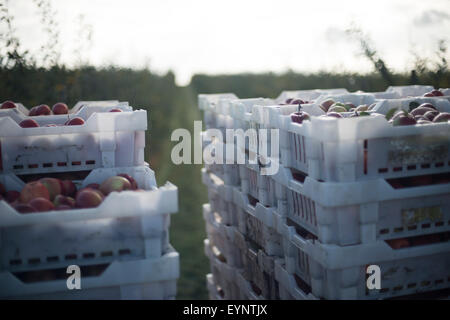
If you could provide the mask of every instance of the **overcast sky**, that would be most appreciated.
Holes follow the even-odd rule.
[[[211,73],[261,72],[268,71],[281,72],[291,69],[295,71],[337,70],[368,71],[372,67],[364,58],[358,55],[358,44],[344,33],[353,21],[369,35],[389,66],[397,70],[406,70],[412,63],[412,49],[421,56],[429,56],[436,50],[438,39],[450,40],[450,0],[385,0],[293,1],[281,0],[271,1],[259,0],[255,1],[235,0],[218,1],[210,0],[166,0],[162,1],[144,0],[52,0],[53,9],[57,12],[54,18],[60,27],[61,61],[73,66],[79,58],[75,53],[80,46],[80,38],[86,29],[80,27],[79,16],[84,14],[84,24],[92,26],[92,44],[82,46],[82,60],[98,66],[112,64],[134,67],[149,66],[152,71],[165,72],[170,69],[174,71],[178,83],[186,84],[194,73]],[[37,8],[32,0],[9,0],[10,11],[16,18],[15,23],[18,35],[27,49],[37,53],[46,40],[46,36],[40,24]]]

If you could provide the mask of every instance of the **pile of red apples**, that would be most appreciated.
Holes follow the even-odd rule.
[[[52,108],[45,104],[42,104],[38,106],[32,107],[29,112],[28,116],[39,116],[60,115],[69,114],[69,109],[66,103],[59,102],[54,104]],[[18,124],[22,127],[25,128],[39,127],[39,124],[33,119],[25,119]],[[82,125],[85,123],[84,119],[79,117],[75,117],[65,122],[64,125],[72,126],[73,125]],[[13,109],[17,107],[15,103],[11,101],[6,101],[1,104],[0,109]],[[112,112],[122,112],[122,110],[115,108],[109,111]],[[56,124],[47,124],[46,127],[50,127],[61,126]]]
[[[127,190],[140,191],[134,178],[127,174],[122,173],[108,178],[100,184],[90,184],[78,190],[72,180],[61,180],[56,178],[48,177],[42,178],[36,181],[29,182],[23,187],[21,191],[6,191],[4,186],[0,183],[0,200],[5,200],[17,211],[21,213],[27,213],[42,212],[56,210],[65,210],[85,208],[93,208],[99,206],[108,195],[112,192],[119,192]]]

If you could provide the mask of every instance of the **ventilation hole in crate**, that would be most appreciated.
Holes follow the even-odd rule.
[[[30,169],[38,168],[38,164],[29,164],[28,167]]]
[[[404,230],[404,228],[402,227],[396,227],[398,228],[394,228],[394,232],[396,233],[405,231]]]
[[[113,252],[111,251],[105,251],[100,253],[101,257],[109,257],[113,256]]]
[[[435,167],[439,168],[437,167],[443,167],[444,165],[444,163],[442,162],[438,162],[440,163],[436,163],[435,166]]]
[[[407,168],[407,170],[416,170],[416,165],[408,165]]]
[[[381,288],[380,291],[380,293],[385,293],[389,291],[389,288]]]
[[[382,229],[378,232],[381,234],[388,234],[389,233],[389,229]]]
[[[83,256],[83,258],[87,259],[91,259],[95,257],[95,253],[84,253]]]
[[[403,286],[397,286],[392,289],[395,291],[399,291],[403,289]]]
[[[407,227],[408,231],[412,231],[417,229],[417,225],[411,225],[413,226],[409,226]]]
[[[248,195],[248,198],[249,202],[252,206],[256,206],[257,202],[258,204],[258,199],[255,198],[250,195]]]
[[[41,262],[40,258],[30,258],[29,260],[28,258],[28,263],[31,264],[39,264]]]
[[[123,255],[129,255],[131,254],[131,250],[129,249],[120,249],[118,252],[118,254],[122,256]]]
[[[94,165],[96,161],[94,160],[88,160],[84,163],[86,163],[86,165]]]
[[[304,183],[305,180],[308,175],[306,173],[296,170],[291,170],[291,173],[294,179],[294,180],[298,181],[302,183]]]
[[[74,161],[70,164],[72,164],[72,166],[77,166],[81,165],[81,161]]]
[[[67,166],[67,163],[65,162],[57,162],[57,166],[60,167]]]
[[[14,164],[13,169],[17,170],[22,169],[25,167],[22,165],[15,165]]]
[[[444,283],[444,280],[442,279],[437,279],[439,280],[435,280],[435,284],[438,285]]]
[[[429,281],[422,281],[420,285],[423,287],[426,286],[428,286],[432,283]]]
[[[403,168],[401,167],[395,167],[394,166],[393,171],[396,172],[402,171]]]
[[[250,282],[250,285],[254,293],[256,293],[257,296],[258,294],[258,296],[262,294],[262,290],[257,286],[253,283],[255,282]]]
[[[59,261],[59,257],[57,256],[51,256],[46,258],[47,262],[55,262]]]
[[[435,225],[436,227],[440,227],[444,225],[444,222],[442,221],[438,221],[440,222],[436,222]]]
[[[388,172],[388,168],[379,168],[378,171],[380,173],[387,173]]]
[[[430,224],[428,223],[424,224],[421,225],[422,229],[425,229],[430,228]]]
[[[298,287],[306,294],[312,293],[311,292],[311,287],[304,281],[298,276],[295,273],[294,276],[294,280],[295,280]]]
[[[407,285],[408,290],[409,289],[414,288],[418,285],[415,283],[411,283]]]
[[[22,264],[22,260],[20,259],[14,259],[9,261],[10,265],[20,265]]]
[[[43,166],[45,168],[53,167],[53,163],[44,163]]]
[[[77,255],[75,254],[67,254],[69,255],[65,255],[65,260],[73,260],[77,259]]]
[[[430,168],[430,164],[426,163],[427,164],[421,164],[421,168],[423,169],[427,169]]]

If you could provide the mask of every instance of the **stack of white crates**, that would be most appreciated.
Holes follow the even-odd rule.
[[[0,183],[8,190],[20,191],[26,182],[45,177],[53,177],[73,180],[78,189],[93,183],[100,184],[109,177],[123,173],[127,174],[136,180],[139,191],[111,192],[98,207],[24,214],[18,212],[5,201],[0,200],[0,299],[174,299],[176,295],[176,282],[179,275],[179,256],[169,243],[170,214],[178,212],[177,188],[169,182],[159,188],[156,184],[155,174],[144,160],[145,134],[147,127],[147,115],[145,110],[135,110],[126,103],[116,101],[80,102],[69,111],[69,115],[31,116],[41,127],[23,128],[17,124],[28,116],[28,110],[20,104],[14,109],[0,110],[0,134],[1,158]],[[82,117],[86,123],[78,126],[63,126],[67,118]],[[108,112],[112,109],[121,109],[123,112]]]
[[[211,262],[211,274],[206,277],[211,298],[232,299],[374,299],[409,298],[427,293],[448,294],[450,284],[450,123],[440,123],[418,126],[394,127],[381,115],[341,119],[317,117],[324,112],[316,105],[330,98],[336,102],[373,105],[373,112],[384,114],[393,108],[406,109],[422,103],[431,103],[441,112],[450,112],[450,90],[442,89],[443,97],[423,97],[424,93],[433,90],[430,86],[389,87],[385,92],[349,93],[345,89],[285,91],[276,99],[239,99],[233,94],[199,95],[199,107],[204,110],[206,129],[217,128],[225,138],[225,129],[279,129],[279,148],[275,154],[260,154],[262,140],[259,131],[255,137],[257,163],[235,164],[208,164],[202,171],[203,181],[208,188],[209,202],[203,208],[208,238],[205,242],[205,252]],[[300,124],[292,121],[290,114],[298,110],[298,106],[285,103],[287,99],[300,99],[315,102],[301,105],[303,109],[312,115],[311,120]],[[225,154],[224,159],[232,160],[226,145],[213,139],[214,147]],[[269,164],[280,168],[272,175],[262,174]],[[254,151],[245,142],[244,151],[247,157]]]

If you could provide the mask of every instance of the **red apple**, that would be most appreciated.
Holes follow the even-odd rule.
[[[408,239],[395,239],[391,240],[387,240],[388,244],[394,249],[398,249],[405,248],[410,246]]]
[[[63,103],[60,102],[53,105],[52,110],[53,114],[57,115],[62,114],[68,114],[69,108],[68,110],[68,106],[64,103]]]
[[[343,117],[340,113],[336,112],[330,112],[325,115],[322,116],[328,117],[343,118]]]
[[[5,195],[5,199],[8,203],[12,203],[19,199],[20,197],[20,192],[11,190],[12,191],[7,191]]]
[[[78,117],[76,117],[66,122],[65,125],[71,126],[72,125],[83,125],[85,122],[82,118]]]
[[[25,128],[39,127],[39,125],[35,120],[31,119],[26,119],[22,121],[19,124],[20,127]]]
[[[40,106],[35,106],[31,108],[29,112],[28,116],[36,116],[36,114],[37,108]]]
[[[119,176],[114,176],[105,180],[100,186],[100,190],[105,196],[114,191],[119,192],[126,190],[130,190],[131,188],[131,184],[126,178]]]
[[[108,112],[122,112],[122,110],[117,108],[113,108],[115,109],[112,109]]]
[[[299,99],[294,99],[296,100],[292,100],[290,104],[297,105],[301,104],[305,104],[305,102],[303,100]]]
[[[434,97],[434,94],[432,92],[428,92],[423,95],[425,97]]]
[[[300,124],[305,120],[310,120],[310,118],[309,114],[305,112],[299,111],[300,112],[295,112],[290,115],[291,117],[292,122],[295,122]]]
[[[438,114],[439,116],[439,111],[435,111],[437,110],[433,111],[429,111],[424,114],[424,118],[428,119],[426,120],[432,121]]]
[[[334,100],[330,99],[328,100],[327,100],[321,103],[321,105],[324,109],[326,113],[330,107],[335,103]]]
[[[61,186],[62,190],[61,194],[65,196],[69,196],[71,197],[75,196],[76,190],[77,192],[75,184],[70,180],[61,180]]]
[[[433,120],[433,122],[446,122],[450,121],[450,113],[444,112],[436,116]]]
[[[47,199],[40,197],[32,199],[28,204],[39,212],[50,211],[54,209],[54,206],[52,202]]]
[[[25,204],[19,203],[15,205],[14,204],[13,208],[20,213],[30,213],[37,212],[37,210],[33,208],[33,207],[28,204]]]
[[[402,114],[394,119],[393,121],[393,125],[396,126],[400,126],[415,125],[417,122],[413,117]]]
[[[101,204],[103,200],[103,196],[102,195],[98,190],[87,188],[83,188],[85,189],[80,190],[77,195],[75,200],[76,202],[76,207],[81,208],[89,208],[96,207]]]
[[[0,108],[3,109],[17,108],[16,107],[16,106],[14,102],[10,101],[6,101],[4,102],[3,102]]]
[[[6,193],[6,190],[4,186],[2,186],[4,185],[0,183],[0,195],[2,195]]]
[[[47,189],[49,191],[50,201],[53,201],[58,194],[59,196],[62,192],[62,185],[60,180],[55,178],[43,178],[39,180]]]
[[[424,106],[419,106],[411,111],[410,114],[414,116],[419,115],[424,115],[426,112],[431,111],[437,111],[433,108],[432,108]]]
[[[131,184],[131,188],[130,188],[131,190],[135,190],[139,187],[137,187],[137,183],[135,179],[129,175],[124,173],[120,173],[122,174],[118,174],[118,176],[126,178],[130,183]]]
[[[57,207],[62,205],[66,205],[70,207],[75,207],[75,205],[76,203],[74,198],[65,196],[63,195],[57,195],[54,200],[53,202],[56,208]]]
[[[20,194],[20,202],[23,203],[28,203],[33,199],[39,197],[45,198],[45,199],[49,200],[50,198],[49,192],[45,185],[38,181],[34,181],[26,184],[23,188]]]
[[[51,110],[49,106],[44,104],[43,104],[39,106],[38,106],[36,110],[36,116],[49,115],[51,114]]]
[[[444,95],[440,90],[436,90],[436,89],[430,92],[435,96],[444,96]]]

